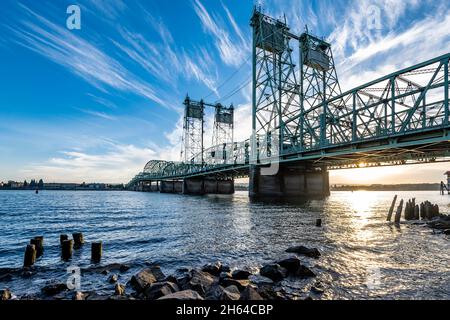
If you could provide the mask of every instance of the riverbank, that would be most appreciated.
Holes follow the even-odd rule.
[[[40,293],[32,295],[16,295],[6,287],[0,291],[1,300],[169,300],[300,300],[300,295],[294,292],[289,292],[285,286],[286,282],[301,279],[307,281],[303,290],[310,290],[307,299],[320,298],[325,289],[320,281],[310,280],[316,278],[316,273],[304,264],[305,259],[319,259],[321,255],[318,249],[301,246],[295,246],[287,249],[284,257],[263,266],[257,270],[249,268],[234,269],[218,261],[206,265],[199,269],[191,268],[178,269],[176,273],[166,276],[159,266],[151,263],[128,279],[124,274],[131,268],[127,265],[118,263],[102,266],[94,266],[80,271],[80,278],[76,277],[76,272],[69,275],[66,282],[56,281],[46,282],[40,289]],[[39,268],[31,267],[20,269],[0,269],[0,282],[9,282],[19,278],[24,278],[39,282]],[[80,290],[81,278],[85,273],[93,273],[109,284],[110,293],[103,292],[99,293],[94,290],[84,291]]]

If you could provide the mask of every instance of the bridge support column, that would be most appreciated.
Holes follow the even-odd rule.
[[[281,164],[277,174],[273,175],[262,175],[260,167],[254,166],[250,169],[249,196],[255,199],[283,199],[290,200],[314,198],[322,198],[330,195],[329,186],[329,174],[326,168],[316,168],[301,164],[293,165],[285,165]]]
[[[183,181],[171,180],[162,180],[164,181],[160,181],[160,187],[159,189],[161,193],[182,193],[183,189]]]
[[[197,195],[202,195],[205,193],[204,188],[204,179],[200,178],[194,178],[190,179],[184,179],[183,182],[183,188],[182,193],[184,194]]]
[[[235,190],[234,187],[234,179],[229,179],[221,180],[213,178],[192,178],[190,179],[185,179],[183,183],[183,194],[199,195],[208,194],[233,194]]]

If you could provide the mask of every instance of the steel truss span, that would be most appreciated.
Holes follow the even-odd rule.
[[[255,10],[251,23],[253,30],[253,134],[247,141],[222,143],[220,147],[226,155],[220,163],[211,158],[212,151],[218,150],[219,146],[213,146],[197,154],[195,158],[204,160],[193,163],[183,162],[150,161],[142,172],[132,180],[131,184],[141,180],[178,179],[194,176],[217,176],[238,177],[247,175],[250,164],[261,165],[269,162],[292,163],[306,161],[318,166],[325,166],[331,169],[438,162],[450,160],[449,88],[449,53],[390,74],[342,93],[338,80],[330,44],[306,32],[298,36],[291,33],[285,21],[274,20]]]

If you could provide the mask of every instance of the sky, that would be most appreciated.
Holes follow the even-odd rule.
[[[0,181],[43,178],[47,182],[93,182],[126,183],[151,159],[180,160],[183,107],[182,103],[187,93],[191,98],[234,105],[236,109],[235,120],[235,138],[240,141],[249,137],[251,128],[251,84],[246,85],[251,74],[251,30],[249,22],[254,4],[260,5],[265,13],[277,17],[285,16],[293,32],[301,34],[306,24],[312,33],[322,36],[331,43],[341,87],[346,90],[394,71],[432,58],[450,51],[450,1],[421,0],[353,0],[267,0],[255,2],[248,0],[203,0],[141,1],[133,0],[33,1],[1,0],[0,5]],[[439,182],[450,164],[441,164],[334,171],[330,173],[331,183],[392,183]],[[74,4],[81,8],[81,30],[69,30],[66,25],[68,6]],[[205,142],[211,141],[213,115],[207,113]]]

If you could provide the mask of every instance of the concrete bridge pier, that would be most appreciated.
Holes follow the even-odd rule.
[[[183,181],[175,180],[163,180],[159,182],[159,191],[162,193],[182,193],[183,191]]]
[[[278,172],[273,175],[266,175],[261,171],[261,167],[257,166],[250,167],[249,184],[249,197],[255,199],[271,199],[294,200],[302,200],[310,198],[323,198],[330,195],[329,182],[329,174],[326,168],[320,168],[309,166],[306,164],[300,164],[292,165],[280,164]]]
[[[222,180],[213,178],[191,178],[189,179],[184,179],[183,184],[183,194],[199,195],[210,194],[233,194],[235,190],[234,187],[234,179],[226,179]]]

